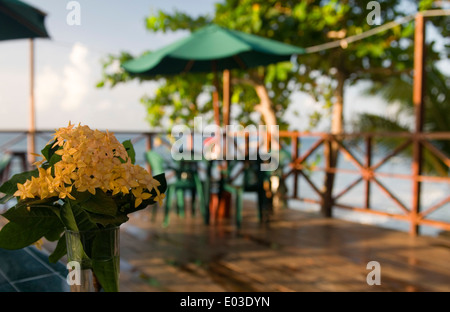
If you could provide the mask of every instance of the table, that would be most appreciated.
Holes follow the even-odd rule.
[[[183,174],[192,176],[196,179],[201,180],[201,190],[197,190],[199,194],[204,200],[200,201],[200,205],[204,219],[205,224],[210,224],[211,219],[218,220],[224,218],[230,217],[231,208],[233,207],[236,220],[236,224],[239,228],[241,223],[241,212],[243,204],[243,194],[250,192],[256,193],[258,197],[258,208],[260,221],[262,222],[267,219],[267,213],[270,209],[272,195],[270,173],[259,170],[263,161],[260,159],[227,160],[211,159],[207,159],[202,155],[191,153],[191,158],[179,160],[179,166],[178,178],[183,180]],[[201,179],[200,174],[201,170],[200,165],[205,163],[205,176]],[[242,163],[242,168],[237,173],[230,170]],[[239,184],[235,183],[236,178],[243,173],[243,181]],[[234,196],[235,203],[231,204]]]

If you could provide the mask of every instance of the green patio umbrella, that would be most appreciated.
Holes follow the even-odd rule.
[[[34,38],[49,38],[44,22],[46,15],[47,14],[26,3],[16,0],[0,0],[0,40],[30,39],[30,119],[28,147],[28,152],[33,154],[35,151],[35,140],[34,136],[35,132],[35,119],[34,96]],[[31,163],[35,157],[29,154]]]
[[[189,36],[156,51],[126,62],[122,66],[126,71],[146,78],[158,75],[171,75],[189,72],[211,72],[224,71],[229,73],[228,70],[237,68],[244,69],[290,60],[292,55],[302,54],[306,51],[299,47],[290,45],[263,37],[228,29],[212,24],[194,32]],[[228,100],[224,102],[224,120],[227,125],[229,110],[229,95]],[[218,96],[213,101],[216,124],[218,122]],[[229,84],[229,79],[223,80]],[[224,86],[228,91],[230,86]]]
[[[45,38],[49,37],[44,24],[44,21],[46,14],[38,9],[18,0],[0,0],[0,40],[6,40],[30,38],[44,37]]]

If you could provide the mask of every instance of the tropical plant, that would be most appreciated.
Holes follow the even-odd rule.
[[[67,230],[79,232],[116,227],[129,220],[128,215],[163,200],[166,184],[164,173],[153,177],[143,168],[135,164],[135,153],[130,140],[120,143],[112,133],[92,130],[87,126],[74,127],[70,123],[68,127],[58,129],[53,138],[42,151],[43,160],[37,163],[38,168],[15,175],[0,187],[0,192],[5,194],[1,199],[2,205],[13,199],[16,203],[1,215],[10,221],[0,229],[0,248],[11,249],[20,249],[40,242],[44,238],[50,241],[57,241],[56,247],[49,257],[49,262],[56,262],[67,253],[65,231]],[[92,262],[90,267],[105,291],[117,291],[117,280],[111,280],[112,263],[96,263]],[[108,244],[107,237],[100,236],[91,242],[92,249],[84,249],[87,261],[93,253],[102,254],[104,246]]]

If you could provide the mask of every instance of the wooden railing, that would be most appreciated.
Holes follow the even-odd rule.
[[[410,235],[418,235],[419,226],[425,225],[450,230],[450,221],[431,219],[430,214],[445,207],[450,201],[450,197],[448,193],[441,198],[433,198],[433,203],[424,203],[423,183],[433,183],[446,184],[450,189],[450,175],[449,177],[450,158],[433,143],[437,141],[450,141],[450,132],[440,133],[357,133],[334,135],[327,133],[315,133],[291,131],[280,131],[279,136],[284,149],[290,154],[289,161],[284,164],[282,178],[287,179],[293,179],[289,196],[290,200],[297,200],[320,205],[324,216],[332,216],[333,208],[339,208],[384,216],[408,222],[410,226]],[[9,134],[10,138],[0,145],[0,154],[13,149],[15,157],[21,157],[22,169],[26,169],[23,153],[12,148],[14,146],[27,139],[27,131],[0,131],[0,135]],[[153,148],[155,137],[170,135],[158,132],[112,131],[116,134],[132,136],[132,144],[144,144],[146,150]],[[320,172],[329,180],[337,175],[352,175],[357,177],[340,190],[335,185],[330,188],[326,188],[325,177],[321,183],[311,178],[315,172]],[[384,172],[380,169],[394,157],[403,153],[402,160],[411,161],[410,173]],[[411,200],[407,202],[398,197],[395,193],[396,185],[388,185],[382,182],[383,177],[411,183]],[[445,168],[444,174],[426,174],[421,173],[424,163],[422,156],[425,152],[430,155]],[[372,191],[375,188],[379,189],[389,202],[396,207],[396,212],[386,211],[372,207]],[[362,183],[363,187],[363,204],[354,203],[350,204],[341,202],[341,198]],[[344,159],[354,167],[351,168],[340,166],[332,166],[330,159],[333,149],[340,159]],[[379,139],[391,140],[391,147],[387,150],[383,151],[382,156],[374,157],[374,149],[380,148]],[[302,180],[311,187],[313,193],[302,194],[299,185]],[[37,131],[36,136],[44,138],[47,142],[51,137],[51,131]],[[410,151],[420,150],[419,157]],[[307,149],[303,148],[305,140],[309,143]],[[320,162],[316,161],[319,154]]]
[[[290,169],[284,174],[284,178],[294,175],[294,192],[291,198],[321,204],[323,212],[335,207],[376,214],[407,221],[410,223],[410,234],[415,236],[418,232],[418,226],[422,225],[435,226],[450,231],[450,222],[430,219],[426,218],[433,212],[450,202],[450,196],[448,195],[432,204],[424,205],[421,200],[422,195],[421,183],[426,182],[444,183],[450,186],[450,179],[448,175],[450,162],[450,158],[430,142],[434,140],[450,140],[450,133],[423,133],[418,135],[409,133],[368,133],[332,135],[325,133],[315,133],[282,132],[279,137],[288,137],[290,141],[292,162],[288,165]],[[378,170],[393,157],[398,155],[414,145],[419,145],[419,149],[425,149],[445,166],[447,170],[447,176],[442,176],[418,174],[414,174],[414,166],[423,167],[423,157],[417,160],[412,158],[410,174],[390,172],[382,172]],[[322,171],[326,174],[356,174],[357,178],[337,193],[317,185],[312,181],[307,173],[311,171]],[[332,154],[326,151],[332,149],[333,143],[337,148],[338,153],[350,161],[355,169],[329,167],[330,161],[324,156],[323,166],[310,167],[305,165],[310,157],[322,146],[324,150],[323,155]],[[383,177],[410,181],[412,189],[418,191],[412,193],[411,203],[405,203],[396,196],[392,190],[396,185],[386,185],[379,180]],[[371,189],[374,185],[398,208],[398,213],[394,213],[371,209]],[[364,204],[360,206],[339,203],[339,199],[360,183],[364,183]],[[399,141],[390,151],[386,151],[384,157],[373,163],[373,148],[377,139],[395,139]],[[298,179],[303,177],[319,197],[320,201],[309,197],[301,197],[297,190]],[[356,139],[363,142],[365,146],[362,161],[355,156],[352,150],[352,146]],[[301,144],[301,140],[308,137],[317,139],[307,150],[300,154],[298,148]],[[330,200],[325,200],[328,195]],[[346,140],[352,143],[346,144]],[[407,155],[402,159],[408,159]]]

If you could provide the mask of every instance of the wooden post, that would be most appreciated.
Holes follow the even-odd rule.
[[[152,134],[148,133],[146,135],[146,151],[150,151],[152,148]],[[149,162],[148,164],[148,160],[146,163],[146,167],[148,172],[151,172],[151,168]]]
[[[195,133],[190,133],[190,135],[186,138],[187,142],[186,143],[186,148],[189,150],[190,154],[192,160],[194,156],[194,137]]]
[[[220,118],[219,97],[219,89],[217,75],[217,63],[216,61],[212,61],[213,77],[214,91],[212,95],[213,99],[213,106],[214,118],[216,125],[220,127],[221,123],[220,122]]]
[[[424,80],[425,74],[424,70],[425,70],[424,62],[425,58],[425,19],[422,13],[417,13],[415,20],[415,36],[414,59],[414,71],[413,94],[413,100],[415,115],[415,133],[413,141],[413,160],[412,164],[413,186],[412,190],[413,194],[412,205],[410,215],[410,235],[415,236],[419,233],[418,220],[418,215],[420,211],[421,189],[421,183],[419,179],[422,168],[422,153],[421,138],[420,136],[423,130],[424,110],[424,96],[425,84]]]
[[[230,119],[230,112],[231,114],[230,107],[231,103],[230,102],[230,94],[231,96],[230,89],[230,85],[231,81],[230,78],[230,70],[224,70],[223,73],[223,122],[224,126],[229,125]]]
[[[345,87],[346,76],[343,71],[338,69],[336,76],[337,84],[334,94],[336,99],[333,106],[331,125],[331,133],[324,145],[324,151],[326,170],[321,211],[323,216],[328,218],[332,216],[333,201],[332,196],[335,177],[335,171],[339,155],[339,145],[337,141],[338,138],[331,135],[342,134],[344,130],[343,125],[344,86]]]
[[[326,176],[324,185],[324,189],[322,195],[322,205],[321,210],[322,216],[328,218],[332,217],[332,208],[333,204],[332,193],[334,181],[334,172],[331,170],[334,169],[333,150],[333,140],[331,135],[324,141],[324,152],[325,172],[325,176]]]
[[[296,135],[292,137],[292,143],[291,158],[293,163],[295,163],[295,162],[299,156],[299,137],[300,136]],[[293,168],[294,172],[294,190],[293,197],[296,198],[298,197],[298,172],[297,168]]]
[[[33,38],[30,38],[30,81],[29,106],[30,120],[28,138],[28,146],[27,151],[28,161],[30,165],[35,162],[35,156],[31,153],[35,153],[36,148],[35,145],[35,130],[36,132],[35,123],[35,116],[34,93],[34,43]]]
[[[366,140],[366,151],[365,166],[367,170],[370,170],[371,165],[372,153],[372,137],[367,137]],[[366,209],[370,209],[370,190],[371,182],[369,178],[367,178],[365,182],[365,207]]]

